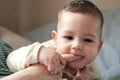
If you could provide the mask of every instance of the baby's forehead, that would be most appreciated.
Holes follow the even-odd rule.
[[[91,20],[94,20],[97,25],[99,23],[100,26],[99,27],[101,26],[101,21],[100,17],[92,15],[93,14],[87,14],[89,13],[84,14],[79,12],[72,12],[63,10],[63,11],[60,12],[58,18],[58,23],[63,21],[68,20],[71,18],[73,18],[73,20],[74,22],[74,18],[72,17],[76,17],[76,13],[77,14],[78,20],[82,18],[87,18],[83,16],[87,16],[89,18],[90,16]],[[89,23],[87,21],[84,22]],[[81,17],[82,16],[84,17]]]
[[[57,27],[59,29],[63,27],[67,27],[67,26],[62,26],[66,24],[64,21],[65,21],[65,18],[69,17],[68,20],[71,16],[74,16],[74,14],[76,14],[75,12],[69,12],[69,11],[65,11],[61,13],[61,15],[59,16],[60,19],[58,20],[58,24]],[[93,18],[89,22],[88,21],[84,21],[87,24],[88,23],[88,24],[90,23],[90,24],[92,24],[90,23],[92,20],[93,19],[93,21],[95,21],[95,22],[93,22],[96,25],[96,28],[97,28],[97,32],[100,32],[101,35],[101,26],[100,26],[101,25],[101,22],[100,19],[92,15],[88,14],[79,13],[77,12],[77,15],[80,15],[81,16],[81,14],[83,15],[86,16],[85,18],[88,19],[89,16],[90,16],[90,18]],[[71,15],[67,16],[68,14],[65,13],[73,13]],[[73,26],[75,28],[75,26]],[[74,20],[71,20],[74,21]],[[78,22],[80,22],[78,21]],[[87,15],[87,16],[86,15]],[[67,16],[67,17],[66,17]],[[87,16],[88,16],[88,17]],[[64,18],[65,17],[65,18]],[[81,19],[80,19],[81,20]],[[82,21],[81,21],[82,22]],[[71,22],[72,23],[72,22]]]
[[[69,16],[74,16],[74,14],[78,14],[78,16],[81,15],[91,16],[92,18],[100,20],[101,23],[101,18],[98,16],[91,13],[86,13],[78,12],[74,12],[63,10],[61,10],[58,15],[58,20],[62,18],[64,18],[64,16],[66,16],[70,14],[73,14]]]

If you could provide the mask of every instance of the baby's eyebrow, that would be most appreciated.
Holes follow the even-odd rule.
[[[75,34],[75,32],[71,31],[63,31],[63,33],[71,34]]]
[[[93,38],[98,38],[93,34],[85,34],[85,36],[89,36]]]

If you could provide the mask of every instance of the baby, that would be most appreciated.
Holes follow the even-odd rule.
[[[7,59],[7,64],[10,69],[15,72],[19,70],[24,69],[32,64],[38,63],[43,64],[47,67],[48,71],[50,71],[51,74],[55,74],[62,70],[70,76],[75,80],[92,80],[100,78],[98,77],[99,73],[96,69],[95,64],[94,66],[93,62],[97,56],[99,51],[101,47],[103,42],[101,39],[103,22],[103,16],[100,10],[91,2],[87,0],[74,0],[64,6],[64,8],[59,11],[58,18],[57,29],[53,31],[52,32],[52,36],[53,40],[40,44],[39,42],[34,43],[31,45],[25,47],[19,48],[21,49],[16,50],[11,53],[10,54]],[[60,66],[58,65],[62,65],[62,67]]]

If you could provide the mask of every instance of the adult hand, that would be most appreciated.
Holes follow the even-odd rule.
[[[62,76],[62,71],[57,74],[52,75],[50,74],[49,73],[49,72],[46,67],[40,64],[36,64],[32,65],[25,69],[17,72],[9,76],[2,79],[3,80],[60,80],[60,79]]]

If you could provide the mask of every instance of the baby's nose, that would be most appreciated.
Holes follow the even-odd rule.
[[[72,47],[72,49],[77,50],[82,50],[83,48],[83,44],[79,41],[74,41]]]

